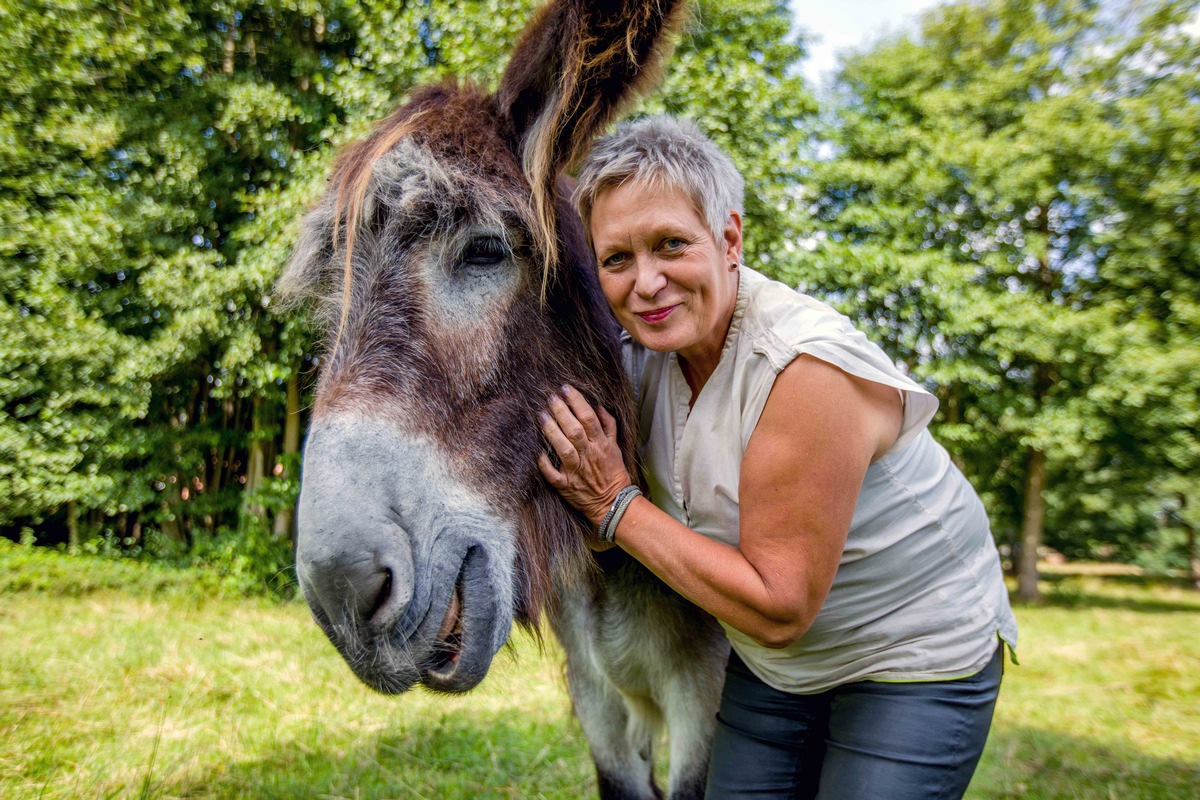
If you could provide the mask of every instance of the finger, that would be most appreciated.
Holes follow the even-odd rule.
[[[563,431],[556,418],[544,412],[540,417],[542,425],[542,431],[547,441],[564,463],[570,462],[575,463],[578,459],[578,451],[575,445]]]
[[[589,439],[587,432],[571,408],[561,396],[555,395],[550,398],[549,405],[549,410],[562,433],[571,441],[576,449],[582,450],[587,446]]]
[[[607,409],[602,406],[598,408],[598,415],[604,434],[606,438],[615,440],[617,436],[617,424],[613,415],[609,413]]]
[[[590,439],[600,439],[603,435],[602,425],[593,408],[584,396],[572,386],[568,384],[561,387],[561,394],[574,415],[580,423]]]
[[[537,462],[539,469],[547,481],[555,488],[563,488],[567,486],[567,478],[562,472],[555,468],[551,460],[545,452],[539,454]]]

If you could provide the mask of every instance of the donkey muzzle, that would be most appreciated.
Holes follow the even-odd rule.
[[[307,443],[299,506],[296,566],[300,586],[316,620],[358,677],[373,688],[386,693],[403,692],[419,681],[434,690],[456,692],[471,688],[485,676],[495,652],[506,642],[513,615],[512,576],[515,559],[513,526],[491,513],[482,497],[439,467],[443,462],[434,444],[395,430],[390,423],[366,417],[342,415],[314,423]]]

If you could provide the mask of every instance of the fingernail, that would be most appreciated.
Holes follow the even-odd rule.
[[[563,384],[560,388],[561,393],[565,396],[569,394],[571,388],[568,384]]]

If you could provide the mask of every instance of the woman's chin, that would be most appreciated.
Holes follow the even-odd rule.
[[[632,334],[634,339],[644,346],[646,349],[658,352],[677,352],[683,344],[669,337],[652,335],[648,336],[640,336],[636,334]]]
[[[690,344],[690,340],[680,328],[678,324],[673,320],[657,324],[646,323],[638,318],[631,320],[623,320],[626,328],[634,340],[649,350],[660,352],[667,352],[676,351],[686,347]]]

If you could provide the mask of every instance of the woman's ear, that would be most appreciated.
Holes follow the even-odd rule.
[[[723,234],[726,258],[732,269],[736,269],[741,262],[743,249],[742,228],[742,221],[740,213],[735,210],[731,210],[726,222]]]

